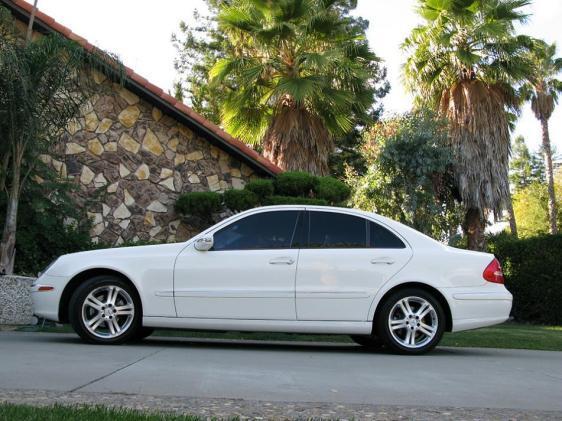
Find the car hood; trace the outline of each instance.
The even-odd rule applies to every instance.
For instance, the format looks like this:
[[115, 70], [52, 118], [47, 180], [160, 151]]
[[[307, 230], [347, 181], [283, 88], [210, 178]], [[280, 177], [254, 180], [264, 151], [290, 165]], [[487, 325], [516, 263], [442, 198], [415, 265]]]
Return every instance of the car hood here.
[[68, 254], [61, 257], [66, 258], [78, 258], [116, 256], [124, 257], [125, 256], [136, 255], [140, 256], [145, 255], [150, 255], [168, 253], [176, 251], [179, 253], [188, 243], [183, 242], [181, 243], [162, 244], [152, 245], [121, 247], [99, 249], [87, 251]]
[[127, 267], [131, 268], [138, 265], [142, 262], [149, 261], [157, 261], [171, 266], [176, 257], [189, 243], [182, 243], [112, 248], [87, 251], [63, 255], [46, 271], [47, 274], [55, 276], [69, 276], [81, 271], [91, 268], [103, 268], [120, 270]]

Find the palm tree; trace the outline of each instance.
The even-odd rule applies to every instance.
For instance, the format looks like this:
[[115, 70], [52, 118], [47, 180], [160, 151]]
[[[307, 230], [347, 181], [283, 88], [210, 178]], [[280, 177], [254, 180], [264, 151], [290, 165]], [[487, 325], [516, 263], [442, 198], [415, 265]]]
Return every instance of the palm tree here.
[[524, 98], [531, 101], [531, 106], [536, 118], [540, 121], [542, 129], [542, 150], [544, 157], [549, 199], [548, 206], [549, 214], [550, 234], [558, 233], [557, 222], [557, 215], [558, 211], [555, 196], [552, 154], [549, 132], [549, 120], [558, 101], [558, 95], [562, 90], [562, 81], [555, 77], [562, 71], [562, 58], [556, 58], [556, 44], [550, 45], [540, 40], [535, 40], [529, 53], [532, 64], [532, 70], [529, 74], [528, 81], [521, 89]]
[[265, 156], [283, 169], [300, 170], [322, 175], [329, 173], [328, 158], [334, 147], [333, 138], [351, 132], [358, 121], [367, 121], [370, 108], [373, 104], [376, 88], [372, 82], [378, 76], [379, 68], [378, 58], [369, 48], [365, 38], [366, 21], [349, 17], [348, 13], [355, 5], [354, 0], [282, 0], [273, 2], [266, 0], [235, 0], [220, 6], [217, 19], [220, 28], [227, 35], [230, 51], [211, 68], [210, 75], [213, 84], [221, 84], [229, 89], [222, 107], [221, 120], [227, 131], [252, 145], [261, 145]]
[[480, 251], [484, 246], [484, 231], [487, 212], [491, 210], [497, 215], [504, 209], [509, 199], [508, 169], [510, 148], [510, 112], [517, 111], [516, 90], [512, 87], [527, 75], [529, 67], [524, 55], [530, 42], [529, 37], [514, 35], [514, 22], [525, 22], [526, 16], [520, 9], [529, 4], [529, 0], [419, 0], [418, 13], [425, 20], [424, 24], [413, 29], [403, 46], [408, 55], [404, 68], [405, 84], [416, 96], [417, 102], [428, 104], [449, 120], [449, 135], [455, 158], [454, 170], [457, 189], [466, 211], [463, 227], [468, 239], [468, 248]]
[[6, 196], [5, 220], [0, 240], [0, 273], [12, 274], [14, 263], [19, 202], [23, 189], [36, 170], [40, 154], [52, 152], [54, 147], [60, 142], [61, 136], [71, 119], [77, 116], [82, 105], [92, 94], [93, 84], [86, 75], [92, 69], [104, 70], [117, 80], [122, 80], [123, 71], [119, 63], [106, 53], [97, 50], [87, 53], [80, 45], [54, 33], [33, 41], [29, 31], [24, 41], [11, 15], [5, 8], [0, 7], [0, 150], [2, 157], [0, 164], [0, 186]]

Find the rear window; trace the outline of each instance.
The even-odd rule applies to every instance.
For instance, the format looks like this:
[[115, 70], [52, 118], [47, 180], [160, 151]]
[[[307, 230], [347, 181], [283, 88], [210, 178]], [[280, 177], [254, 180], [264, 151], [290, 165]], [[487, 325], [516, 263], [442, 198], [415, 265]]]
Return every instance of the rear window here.
[[309, 248], [367, 248], [367, 221], [363, 218], [345, 214], [330, 212], [310, 212]]
[[373, 222], [369, 222], [369, 248], [386, 249], [401, 249], [406, 247], [402, 240], [397, 237], [397, 236], [387, 229], [378, 224]]

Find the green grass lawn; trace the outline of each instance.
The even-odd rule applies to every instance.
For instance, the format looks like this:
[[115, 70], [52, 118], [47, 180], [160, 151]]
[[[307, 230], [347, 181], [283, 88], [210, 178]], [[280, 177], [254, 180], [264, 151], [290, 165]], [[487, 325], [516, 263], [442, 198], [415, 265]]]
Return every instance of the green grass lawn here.
[[[458, 333], [446, 333], [441, 343], [444, 346], [471, 347], [485, 347], [523, 349], [562, 351], [562, 326], [547, 326], [513, 323], [512, 322], [496, 326]], [[153, 336], [223, 339], [246, 340], [294, 341], [352, 343], [351, 339], [347, 336], [341, 335], [312, 335], [273, 333], [194, 331], [166, 330], [156, 330]], [[56, 333], [73, 332], [69, 325], [64, 326], [26, 327], [18, 329], [21, 331], [58, 332]]]
[[38, 407], [0, 403], [0, 421], [10, 421], [14, 420], [23, 421], [52, 421], [69, 420], [92, 421], [199, 421], [203, 418], [192, 416], [182, 416], [163, 413], [148, 413], [125, 409], [111, 409], [103, 407], [73, 407], [57, 405], [46, 407]]

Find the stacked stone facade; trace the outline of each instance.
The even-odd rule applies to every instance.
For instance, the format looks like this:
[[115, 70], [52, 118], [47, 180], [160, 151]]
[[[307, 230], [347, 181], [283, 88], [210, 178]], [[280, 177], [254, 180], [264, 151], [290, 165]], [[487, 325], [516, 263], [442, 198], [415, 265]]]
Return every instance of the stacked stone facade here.
[[96, 92], [82, 108], [80, 117], [71, 122], [62, 137], [60, 153], [42, 157], [45, 163], [53, 167], [61, 176], [77, 184], [78, 188], [74, 194], [78, 205], [85, 208], [93, 224], [92, 233], [93, 240], [117, 246], [126, 241], [182, 241], [195, 233], [194, 228], [183, 222], [174, 210], [174, 204], [181, 193], [196, 191], [222, 191], [232, 188], [241, 189], [247, 181], [256, 176], [249, 166], [222, 150], [132, 92], [113, 82], [100, 73], [94, 72], [92, 76], [98, 88]]

